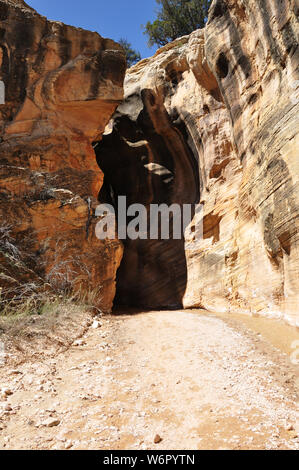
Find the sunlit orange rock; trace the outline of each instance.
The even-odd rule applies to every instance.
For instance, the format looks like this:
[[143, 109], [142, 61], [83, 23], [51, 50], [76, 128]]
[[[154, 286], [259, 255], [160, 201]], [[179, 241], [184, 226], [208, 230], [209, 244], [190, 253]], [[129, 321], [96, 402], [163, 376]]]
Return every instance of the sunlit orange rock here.
[[[123, 82], [125, 71], [125, 60], [123, 52], [119, 45], [94, 33], [47, 20], [21, 1], [0, 0], [0, 55], [1, 67], [0, 78], [6, 86], [5, 105], [0, 105], [0, 171], [1, 225], [7, 228], [3, 243], [10, 237], [20, 250], [23, 270], [29, 269], [42, 279], [56, 276], [55, 282], [68, 282], [78, 288], [89, 290], [102, 287], [97, 303], [106, 311], [111, 309], [115, 291], [115, 276], [122, 254], [121, 243], [116, 240], [102, 242], [95, 237], [95, 222], [94, 211], [103, 179], [102, 173], [97, 164], [92, 145], [93, 140], [100, 137], [113, 112], [123, 97]], [[9, 267], [1, 270], [9, 276]], [[14, 280], [18, 277], [14, 271]]]

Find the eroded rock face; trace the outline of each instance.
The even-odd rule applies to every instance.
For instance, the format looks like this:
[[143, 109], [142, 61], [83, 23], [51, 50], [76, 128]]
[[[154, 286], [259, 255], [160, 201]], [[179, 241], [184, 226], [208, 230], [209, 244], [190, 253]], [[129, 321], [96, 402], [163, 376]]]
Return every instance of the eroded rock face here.
[[299, 268], [298, 245], [298, 28], [298, 3], [294, 1], [263, 1], [221, 0], [213, 2], [206, 28], [160, 49], [153, 58], [144, 60], [128, 71], [125, 83], [125, 101], [118, 109], [102, 141], [97, 147], [98, 161], [106, 176], [101, 198], [111, 202], [118, 195], [127, 195], [129, 202], [156, 203], [190, 203], [199, 201], [203, 206], [203, 239], [195, 251], [173, 242], [143, 241], [128, 241], [118, 277], [118, 298], [121, 303], [133, 303], [147, 307], [181, 305], [188, 307], [201, 306], [210, 310], [235, 311], [283, 317], [294, 324], [298, 319], [298, 280]]
[[[100, 305], [106, 311], [111, 309], [115, 291], [115, 275], [122, 256], [122, 246], [118, 240], [100, 241], [95, 236], [95, 225], [94, 210], [103, 180], [103, 175], [97, 164], [91, 142], [100, 136], [116, 107], [123, 99], [123, 80], [125, 72], [125, 60], [121, 47], [112, 41], [101, 37], [97, 34], [50, 21], [39, 15], [22, 1], [0, 0], [0, 78], [5, 84], [6, 90], [5, 105], [0, 105], [0, 169], [1, 175], [0, 184], [2, 240], [2, 281], [2, 285], [18, 286], [20, 282], [45, 279], [60, 283], [65, 281], [84, 289], [102, 288]], [[16, 246], [16, 253], [6, 251], [8, 243]], [[19, 263], [19, 270], [11, 269]]]
[[[299, 236], [298, 231], [298, 21], [298, 2], [294, 0], [213, 0], [206, 28], [179, 39], [159, 50], [154, 57], [142, 61], [128, 71], [125, 83], [125, 98], [123, 102], [122, 83], [125, 65], [118, 45], [95, 34], [46, 20], [21, 1], [0, 0], [0, 46], [1, 79], [6, 83], [6, 104], [0, 107], [1, 154], [0, 205], [2, 225], [0, 229], [1, 286], [15, 289], [20, 282], [67, 281], [86, 289], [102, 286], [101, 307], [110, 311], [115, 293], [115, 276], [122, 257], [122, 246], [118, 240], [101, 241], [96, 238], [94, 211], [98, 194], [101, 201], [116, 204], [117, 196], [126, 195], [128, 204], [141, 203], [149, 209], [150, 204], [202, 204], [203, 239], [192, 250], [186, 240], [127, 240], [117, 280], [117, 303], [151, 308], [164, 307], [203, 307], [213, 311], [234, 311], [282, 317], [294, 324], [298, 321]], [[118, 109], [101, 139], [106, 124], [119, 103]], [[96, 141], [97, 166], [91, 141]]]
[[227, 265], [225, 278], [231, 294], [232, 309], [281, 315], [293, 322], [298, 321], [299, 293], [299, 257], [298, 178], [299, 170], [298, 147], [299, 78], [298, 67], [299, 54], [298, 43], [298, 2], [294, 0], [261, 0], [255, 1], [227, 0], [214, 2], [210, 11], [209, 21], [205, 31], [207, 56], [210, 67], [216, 77], [232, 122], [232, 132], [242, 169], [242, 178], [236, 194], [238, 212], [232, 237], [234, 250], [227, 254]]
[[[204, 246], [217, 241], [217, 227], [226, 210], [233, 207], [232, 187], [234, 179], [240, 178], [239, 162], [233, 150], [228, 113], [223, 103], [216, 80], [209, 69], [205, 56], [203, 31], [197, 31], [189, 37], [182, 38], [159, 50], [153, 58], [143, 61], [128, 71], [125, 82], [125, 101], [119, 107], [110, 126], [96, 150], [99, 165], [104, 170], [106, 193], [101, 192], [101, 199], [107, 201], [112, 193], [114, 197], [126, 195], [129, 203], [156, 204], [196, 204], [206, 199]], [[198, 251], [189, 253], [183, 240], [127, 240], [125, 244], [124, 258], [118, 273], [117, 302], [152, 308], [202, 305], [201, 285], [209, 281], [197, 276], [198, 267], [202, 262]], [[215, 212], [215, 200], [218, 196], [218, 206]], [[196, 263], [196, 277], [192, 277]], [[230, 175], [230, 181], [225, 175]]]

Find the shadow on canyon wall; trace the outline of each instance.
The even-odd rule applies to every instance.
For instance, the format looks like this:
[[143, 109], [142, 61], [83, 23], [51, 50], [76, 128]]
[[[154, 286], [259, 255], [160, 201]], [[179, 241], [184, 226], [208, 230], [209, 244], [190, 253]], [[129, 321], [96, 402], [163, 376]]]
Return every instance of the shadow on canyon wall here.
[[[142, 204], [146, 207], [149, 221], [149, 204], [178, 204], [182, 208], [182, 204], [195, 204], [199, 202], [200, 190], [197, 157], [194, 153], [185, 123], [177, 116], [169, 116], [163, 104], [155, 102], [157, 98], [151, 90], [146, 89], [141, 92], [141, 96], [134, 95], [129, 97], [119, 108], [114, 117], [111, 133], [104, 135], [102, 141], [95, 144], [97, 161], [104, 174], [104, 183], [99, 196], [99, 201], [114, 205], [117, 213], [116, 203], [118, 196], [127, 196], [127, 206], [137, 203]], [[124, 240], [124, 256], [117, 277], [117, 293], [114, 305], [132, 306], [146, 308], [180, 308], [187, 284], [187, 269], [184, 239], [178, 240], [172, 239], [173, 230], [172, 217], [170, 217], [170, 240], [139, 240]]]

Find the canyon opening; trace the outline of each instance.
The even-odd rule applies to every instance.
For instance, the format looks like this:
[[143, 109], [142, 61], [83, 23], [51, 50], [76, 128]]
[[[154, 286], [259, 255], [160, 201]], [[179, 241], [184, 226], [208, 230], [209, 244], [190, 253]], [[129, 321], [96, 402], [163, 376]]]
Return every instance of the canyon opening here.
[[[299, 344], [299, 132], [299, 11], [298, 0], [149, 0], [71, 1], [72, 5], [56, 0], [0, 0], [0, 450], [98, 450], [101, 462], [129, 463], [134, 467], [146, 461], [161, 465], [179, 462], [181, 454], [196, 464], [199, 450], [298, 450]], [[132, 453], [132, 457], [117, 456], [114, 451]], [[140, 23], [148, 39], [146, 44]]]

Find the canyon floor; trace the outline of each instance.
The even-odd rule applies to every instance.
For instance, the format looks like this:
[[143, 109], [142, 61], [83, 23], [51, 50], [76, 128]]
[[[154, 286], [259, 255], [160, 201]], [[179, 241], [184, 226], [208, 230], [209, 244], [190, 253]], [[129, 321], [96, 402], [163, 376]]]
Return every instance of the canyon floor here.
[[[299, 449], [297, 403], [299, 379], [298, 368], [290, 363], [291, 342], [298, 337], [298, 331], [273, 321], [248, 318], [243, 321], [233, 316], [219, 316], [200, 311], [158, 311], [105, 317], [85, 330], [81, 338], [65, 351], [51, 357], [19, 364], [17, 368], [2, 367], [0, 372], [2, 395], [0, 402], [0, 449], [135, 449], [176, 449]], [[275, 341], [275, 330], [278, 338], [284, 338], [284, 344]]]

